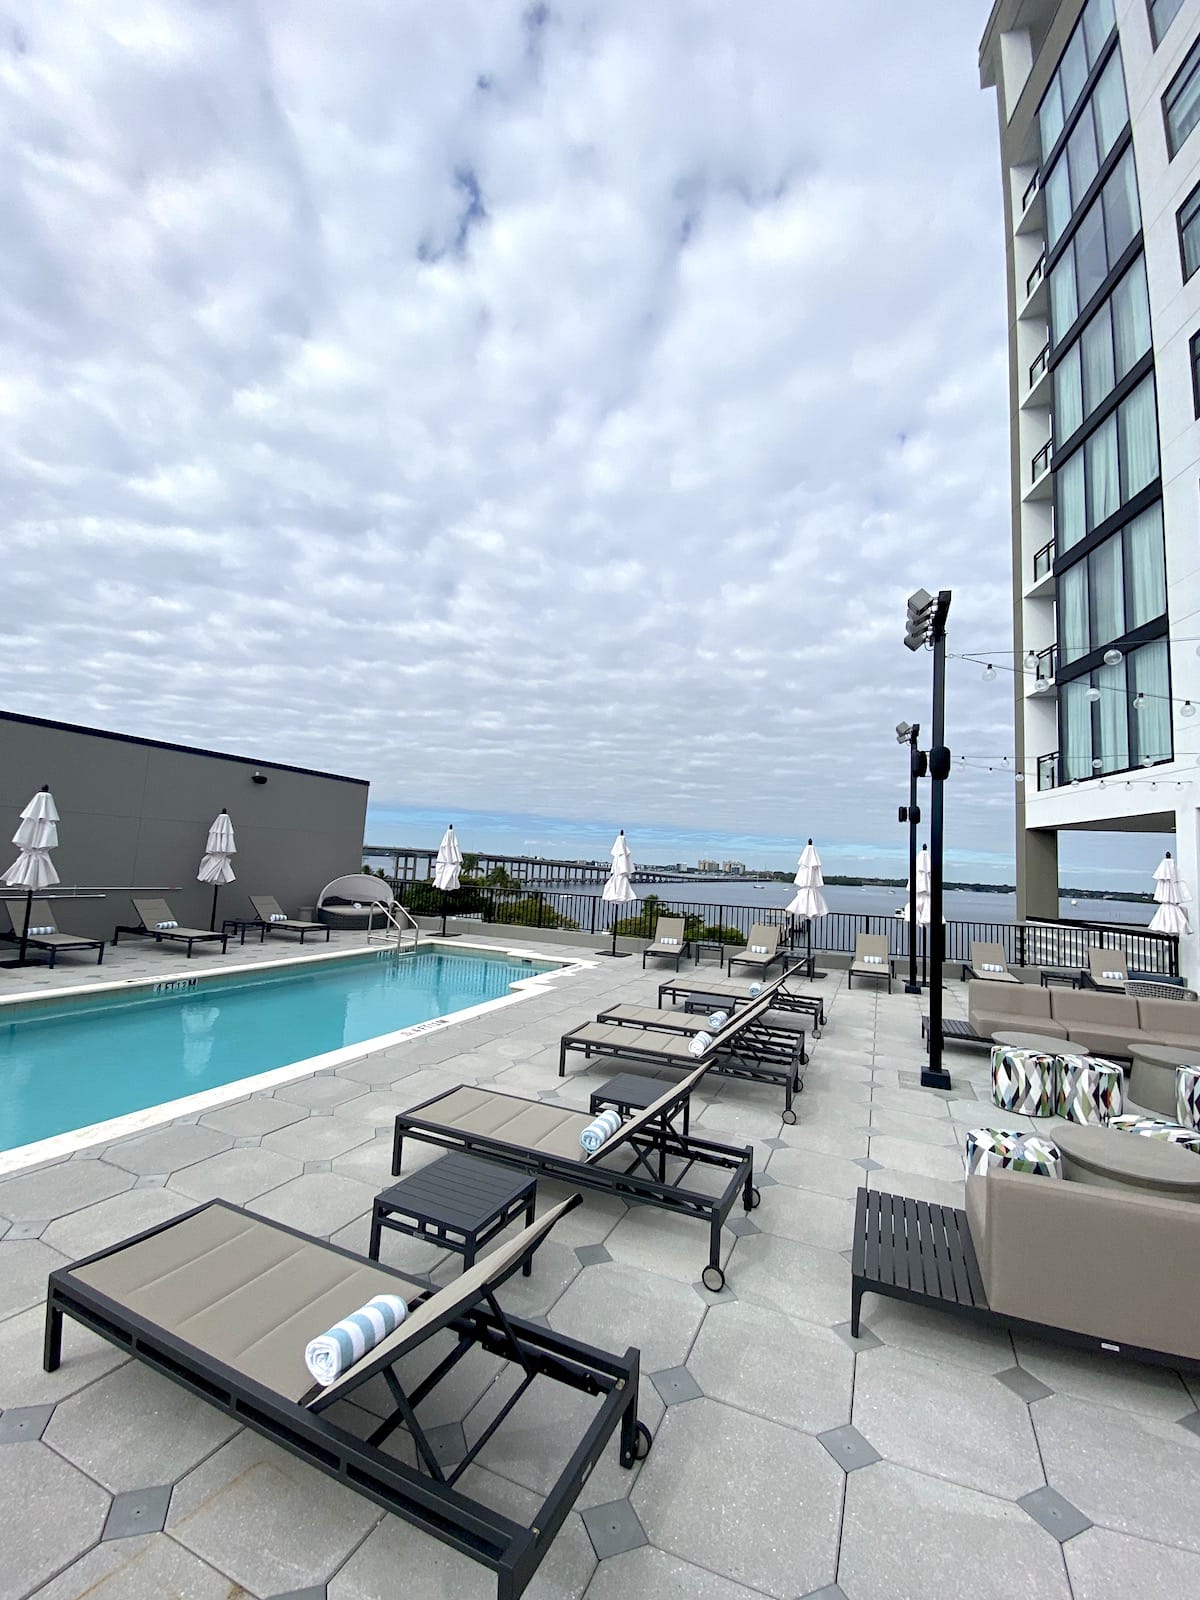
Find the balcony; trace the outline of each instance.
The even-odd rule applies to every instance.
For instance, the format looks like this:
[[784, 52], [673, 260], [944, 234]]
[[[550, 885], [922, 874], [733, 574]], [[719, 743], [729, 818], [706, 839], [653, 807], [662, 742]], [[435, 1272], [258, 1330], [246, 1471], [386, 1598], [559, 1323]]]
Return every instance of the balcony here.
[[1046, 261], [1046, 254], [1044, 250], [1036, 261], [1025, 282], [1025, 302], [1018, 314], [1023, 319], [1036, 317], [1044, 321], [1046, 316], [1048, 304], [1048, 288], [1045, 275]]
[[1032, 564], [1032, 581], [1025, 594], [1026, 599], [1053, 599], [1055, 591], [1053, 568], [1056, 551], [1056, 541], [1052, 538], [1034, 553]]
[[1022, 497], [1024, 501], [1037, 500], [1049, 500], [1052, 495], [1052, 463], [1053, 441], [1049, 439], [1031, 460], [1030, 467], [1030, 481]]
[[1057, 787], [1060, 782], [1060, 758], [1058, 750], [1037, 757], [1037, 788], [1039, 792], [1051, 790]]
[[1057, 667], [1057, 645], [1054, 644], [1036, 653], [1035, 659], [1034, 686], [1035, 692], [1044, 693], [1055, 686]]
[[1021, 403], [1025, 409], [1050, 408], [1052, 396], [1052, 382], [1048, 362], [1050, 345], [1047, 340], [1029, 367], [1027, 391]]
[[1022, 196], [1019, 219], [1015, 230], [1018, 235], [1022, 235], [1037, 231], [1045, 231], [1045, 203], [1041, 185], [1041, 176], [1040, 169], [1036, 169]]

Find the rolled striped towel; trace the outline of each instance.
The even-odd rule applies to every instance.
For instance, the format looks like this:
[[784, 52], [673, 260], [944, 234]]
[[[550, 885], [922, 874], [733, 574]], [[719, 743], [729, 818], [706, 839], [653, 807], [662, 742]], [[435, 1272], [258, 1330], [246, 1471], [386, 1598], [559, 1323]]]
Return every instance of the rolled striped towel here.
[[701, 1058], [713, 1044], [713, 1036], [706, 1032], [699, 1032], [693, 1036], [688, 1045], [688, 1053], [694, 1057]]
[[708, 1015], [707, 1020], [709, 1027], [718, 1032], [728, 1020], [728, 1013], [723, 1010], [716, 1010]]
[[754, 981], [749, 986], [748, 992], [751, 998], [757, 998], [763, 991], [763, 987], [762, 983], [758, 981]]
[[308, 1369], [317, 1382], [326, 1386], [332, 1383], [403, 1322], [407, 1314], [407, 1304], [399, 1295], [378, 1295], [324, 1333], [308, 1343], [303, 1354]]
[[622, 1120], [619, 1112], [610, 1107], [598, 1114], [596, 1118], [580, 1132], [580, 1145], [589, 1154], [595, 1154], [620, 1128]]

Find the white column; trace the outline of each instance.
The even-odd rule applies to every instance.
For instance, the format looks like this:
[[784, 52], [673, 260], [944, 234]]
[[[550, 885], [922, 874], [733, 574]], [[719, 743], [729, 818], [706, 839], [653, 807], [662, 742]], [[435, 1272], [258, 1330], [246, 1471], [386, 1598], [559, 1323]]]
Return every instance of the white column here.
[[1200, 811], [1197, 807], [1197, 795], [1193, 787], [1189, 786], [1176, 809], [1175, 855], [1179, 876], [1194, 898], [1185, 905], [1191, 932], [1180, 937], [1180, 968], [1190, 988], [1200, 988], [1200, 966]]

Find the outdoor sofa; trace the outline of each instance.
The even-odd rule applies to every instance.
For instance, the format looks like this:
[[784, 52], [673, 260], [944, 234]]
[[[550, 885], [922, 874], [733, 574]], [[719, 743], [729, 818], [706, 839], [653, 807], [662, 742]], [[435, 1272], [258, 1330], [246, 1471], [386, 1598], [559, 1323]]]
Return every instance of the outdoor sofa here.
[[731, 974], [736, 963], [760, 972], [766, 972], [773, 963], [782, 959], [784, 952], [779, 943], [780, 929], [776, 924], [755, 923], [751, 928], [745, 948], [728, 952], [724, 957], [727, 968]]
[[895, 963], [889, 952], [888, 937], [884, 935], [859, 934], [856, 939], [855, 951], [847, 971], [847, 987], [852, 990], [854, 977], [886, 980], [890, 995], [895, 973]]
[[682, 998], [686, 1012], [710, 1012], [717, 1009], [735, 1009], [747, 1007], [757, 999], [766, 997], [773, 1012], [788, 1012], [806, 1015], [812, 1019], [812, 1037], [819, 1040], [826, 1020], [823, 996], [798, 990], [792, 973], [782, 973], [762, 984], [759, 995], [752, 995], [746, 978], [670, 978], [659, 984], [658, 1005], [663, 1008], [668, 998], [673, 1006]]
[[309, 933], [323, 933], [328, 944], [332, 929], [327, 923], [290, 918], [274, 897], [266, 895], [249, 895], [249, 900], [259, 926], [266, 932], [298, 933], [301, 945]]
[[681, 956], [690, 951], [690, 942], [686, 935], [685, 918], [659, 917], [655, 925], [654, 941], [642, 950], [642, 967], [644, 971], [648, 957], [672, 959], [678, 972]]
[[[784, 1095], [783, 1121], [792, 1125], [797, 1121], [793, 1103], [802, 1086], [799, 1069], [808, 1060], [802, 1028], [776, 1029], [768, 1023], [769, 1001], [761, 997], [748, 1008], [734, 1013], [711, 1037], [712, 1041], [704, 1057], [717, 1073], [749, 1081], [781, 1084]], [[601, 1019], [581, 1023], [560, 1038], [559, 1077], [565, 1076], [568, 1053], [581, 1053], [586, 1061], [594, 1055], [653, 1071], [665, 1068], [693, 1069], [698, 1058], [692, 1048], [695, 1039], [675, 1030], [667, 1031], [670, 1013], [655, 1011], [649, 1025], [637, 1023], [631, 1015], [619, 1016], [615, 1012], [601, 1013]]]
[[316, 918], [321, 922], [342, 931], [367, 930], [385, 925], [395, 898], [391, 886], [384, 880], [370, 874], [359, 873], [344, 875], [331, 881], [320, 891], [315, 908]]
[[[34, 899], [28, 905], [28, 931], [25, 936], [26, 947], [49, 953], [48, 967], [54, 969], [57, 954], [75, 951], [96, 950], [97, 965], [103, 962], [106, 940], [65, 933], [59, 929], [50, 904], [46, 901]], [[25, 902], [16, 902], [20, 907], [17, 921], [13, 919], [13, 902], [5, 902], [13, 932], [5, 937], [8, 942], [21, 943], [21, 930], [25, 923]]]
[[140, 922], [135, 925], [119, 925], [114, 929], [113, 945], [117, 945], [121, 933], [153, 938], [157, 942], [182, 942], [187, 945], [186, 956], [191, 959], [195, 944], [220, 942], [222, 955], [227, 952], [227, 933], [181, 926], [165, 900], [133, 897], [132, 904]]
[[[496, 1573], [498, 1600], [515, 1600], [527, 1586], [613, 1433], [620, 1429], [620, 1464], [629, 1469], [650, 1450], [650, 1434], [637, 1419], [640, 1356], [636, 1347], [616, 1356], [503, 1312], [495, 1294], [580, 1197], [573, 1194], [436, 1292], [389, 1267], [218, 1199], [49, 1274], [43, 1366], [53, 1372], [61, 1362], [62, 1318], [67, 1315], [306, 1462]], [[476, 1499], [461, 1478], [527, 1390], [541, 1380], [596, 1398], [547, 1494], [519, 1521]], [[419, 1413], [464, 1357], [478, 1350], [508, 1363], [520, 1380], [493, 1420], [451, 1469], [441, 1466]], [[316, 1385], [303, 1360], [305, 1344], [379, 1293], [399, 1294], [410, 1306], [399, 1327], [326, 1388]], [[364, 1439], [360, 1425], [366, 1413], [352, 1404], [362, 1386], [377, 1375], [383, 1378], [395, 1409]], [[416, 1454], [413, 1466], [383, 1446], [402, 1427]], [[439, 1335], [438, 1358], [430, 1373], [428, 1342]]]
[[869, 1292], [952, 1312], [975, 1324], [1060, 1342], [1085, 1350], [1200, 1373], [1200, 1276], [1186, 1268], [1200, 1254], [1200, 1205], [1141, 1192], [1048, 1178], [1004, 1168], [967, 1178], [965, 1211], [877, 1191], [858, 1190], [852, 1254], [851, 1335], [858, 1337], [863, 1295]]
[[[715, 1293], [725, 1286], [725, 1275], [720, 1264], [721, 1229], [738, 1198], [747, 1212], [757, 1207], [761, 1197], [753, 1182], [753, 1151], [697, 1138], [679, 1129], [694, 1090], [710, 1068], [705, 1062], [629, 1118], [590, 1156], [580, 1146], [580, 1135], [593, 1119], [593, 1112], [463, 1084], [396, 1115], [391, 1173], [400, 1175], [405, 1138], [482, 1158], [572, 1186], [702, 1220], [709, 1225], [709, 1256], [701, 1281]], [[709, 1188], [686, 1184], [693, 1167], [724, 1174]]]
[[997, 1032], [1017, 1031], [1058, 1037], [1100, 1054], [1127, 1057], [1136, 1043], [1180, 1045], [1200, 1051], [1200, 1007], [1195, 1001], [1155, 998], [1137, 998], [1124, 994], [1108, 994], [1086, 989], [1042, 988], [1027, 984], [999, 987], [976, 980], [968, 984], [967, 1005], [969, 1026], [979, 1041], [988, 1041]]

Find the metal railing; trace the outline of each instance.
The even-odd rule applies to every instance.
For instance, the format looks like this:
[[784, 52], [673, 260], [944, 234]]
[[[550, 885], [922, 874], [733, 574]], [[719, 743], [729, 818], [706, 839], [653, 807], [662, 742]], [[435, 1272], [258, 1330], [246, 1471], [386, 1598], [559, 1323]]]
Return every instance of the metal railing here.
[[[808, 928], [781, 909], [656, 899], [631, 907], [615, 906], [596, 895], [561, 891], [466, 887], [447, 896], [447, 915], [538, 928], [569, 928], [601, 936], [617, 921], [623, 936], [651, 939], [658, 915], [685, 917], [689, 937], [741, 947], [755, 922], [778, 926], [788, 949], [805, 950], [809, 937]], [[951, 921], [946, 922], [946, 961], [969, 962], [972, 942], [999, 942], [1014, 965], [1087, 967], [1087, 948], [1096, 945], [1124, 951], [1131, 969], [1170, 975], [1178, 975], [1178, 938], [1120, 924], [1041, 919], [1035, 922]], [[832, 911], [812, 923], [811, 942], [814, 952], [852, 955], [860, 934], [885, 935], [893, 957], [908, 956], [909, 921], [892, 914]], [[427, 885], [400, 882], [398, 894], [428, 889]], [[920, 954], [925, 930], [918, 930]]]
[[1037, 757], [1037, 787], [1040, 792], [1056, 788], [1060, 781], [1060, 755], [1057, 750]]
[[1029, 368], [1029, 387], [1031, 390], [1048, 368], [1048, 361], [1050, 346], [1048, 340], [1034, 359]]
[[1034, 265], [1026, 280], [1026, 292], [1027, 298], [1031, 295], [1044, 276], [1046, 264], [1046, 254], [1044, 250]]
[[[411, 949], [415, 953], [420, 937], [420, 929], [414, 918], [398, 899], [390, 906], [375, 904], [371, 906], [368, 918], [367, 942], [394, 943], [399, 951], [403, 946], [405, 937], [411, 933], [412, 937]], [[377, 928], [375, 924], [375, 912], [381, 913], [383, 923]]]
[[1043, 474], [1050, 470], [1053, 441], [1049, 440], [1033, 458], [1031, 464], [1031, 483], [1036, 483]]
[[1024, 213], [1037, 193], [1040, 186], [1041, 178], [1040, 168], [1036, 168], [1022, 196], [1021, 205], [1021, 211]]
[[1057, 644], [1053, 644], [1037, 652], [1035, 658], [1035, 681], [1051, 683], [1056, 679], [1058, 650]]
[[1035, 583], [1051, 573], [1056, 551], [1056, 540], [1052, 537], [1044, 546], [1034, 553], [1033, 562], [1033, 573]]

